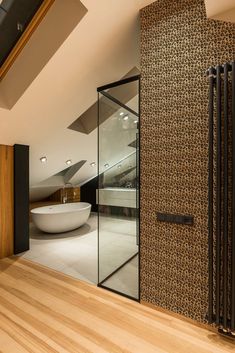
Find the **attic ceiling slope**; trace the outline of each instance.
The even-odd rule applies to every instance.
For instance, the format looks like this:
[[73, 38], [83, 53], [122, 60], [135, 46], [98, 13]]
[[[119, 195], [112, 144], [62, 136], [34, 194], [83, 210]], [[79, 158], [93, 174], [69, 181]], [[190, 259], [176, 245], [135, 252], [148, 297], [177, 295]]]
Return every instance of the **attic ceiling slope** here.
[[[96, 88], [110, 82], [118, 80], [135, 66], [139, 67], [139, 14], [140, 2], [136, 0], [101, 0], [97, 1], [91, 0], [83, 0], [82, 4], [87, 9], [87, 13], [68, 36], [64, 42], [44, 66], [16, 103], [11, 110], [0, 109], [0, 143], [11, 145], [15, 143], [30, 144], [30, 185], [36, 185], [62, 170], [66, 167], [65, 161], [69, 159], [76, 163], [82, 160], [88, 160], [79, 173], [79, 183], [92, 177], [97, 171], [89, 166], [92, 161], [96, 162], [97, 150], [96, 130], [85, 136], [81, 133], [67, 129], [70, 124], [96, 101], [97, 97]], [[27, 45], [31, 46], [37, 38], [37, 29]], [[39, 160], [43, 155], [47, 156], [48, 161], [44, 166]], [[23, 73], [30, 69], [30, 61], [28, 57]], [[58, 31], [62, 30], [63, 18], [58, 21]], [[14, 83], [13, 66], [9, 72]], [[68, 0], [73, 2], [74, 6], [80, 2], [79, 0]], [[24, 47], [22, 54], [26, 51]], [[55, 0], [61, 2], [65, 0]], [[150, 3], [146, 0], [146, 4]]]
[[4, 106], [10, 109], [13, 107], [33, 81], [40, 73], [43, 68], [49, 61], [56, 52], [83, 18], [87, 12], [87, 10], [83, 4], [78, 0], [55, 0], [52, 5], [50, 0], [50, 6], [51, 6], [47, 13], [37, 28], [31, 36], [31, 38], [25, 45], [7, 73], [0, 83], [0, 94], [4, 103]]
[[32, 2], [31, 0], [3, 0], [0, 4], [0, 37], [1, 47], [0, 60], [1, 64], [0, 71], [0, 81], [4, 77], [29, 39], [32, 34], [38, 26], [54, 2], [56, 0], [37, 0]]

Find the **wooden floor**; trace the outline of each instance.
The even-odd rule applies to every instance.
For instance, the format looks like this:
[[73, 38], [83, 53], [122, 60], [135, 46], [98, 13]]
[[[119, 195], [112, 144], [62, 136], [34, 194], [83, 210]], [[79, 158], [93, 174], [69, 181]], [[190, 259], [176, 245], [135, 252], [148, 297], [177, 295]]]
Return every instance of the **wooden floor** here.
[[126, 353], [130, 352], [137, 353], [204, 353], [211, 352], [216, 353], [235, 352], [235, 344], [228, 340], [221, 338], [217, 334], [195, 326], [163, 313], [154, 310], [111, 293], [71, 278], [28, 261], [18, 258], [0, 260], [0, 353], [42, 353], [46, 352], [77, 353]]

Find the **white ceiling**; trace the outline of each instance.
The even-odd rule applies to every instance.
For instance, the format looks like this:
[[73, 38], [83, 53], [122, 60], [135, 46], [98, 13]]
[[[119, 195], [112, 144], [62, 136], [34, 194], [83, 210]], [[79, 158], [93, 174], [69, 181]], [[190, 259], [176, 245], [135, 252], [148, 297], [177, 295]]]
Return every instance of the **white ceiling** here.
[[206, 9], [207, 15], [208, 18], [220, 20], [224, 21], [233, 22], [235, 23], [235, 0], [205, 0]]
[[[97, 160], [97, 147], [96, 130], [87, 135], [67, 129], [70, 124], [96, 101], [97, 97], [96, 88], [102, 85], [119, 79], [135, 66], [139, 66], [139, 9], [154, 1], [142, 0], [83, 0], [82, 2], [88, 11], [82, 20], [13, 107], [9, 110], [0, 108], [0, 143], [11, 145], [18, 143], [30, 145], [30, 184], [35, 185], [66, 168], [65, 160], [71, 159], [75, 163], [84, 159], [88, 161], [79, 172], [79, 181], [80, 183], [96, 174], [95, 168], [90, 168], [90, 163]], [[49, 162], [42, 164], [38, 159], [46, 154]], [[34, 34], [30, 40], [34, 41]]]
[[[89, 179], [96, 174], [96, 168], [91, 168], [90, 163], [97, 160], [97, 131], [86, 135], [66, 128], [96, 101], [97, 97], [96, 87], [118, 80], [135, 66], [139, 67], [139, 9], [153, 2], [149, 0], [82, 0], [83, 5], [87, 8], [87, 12], [82, 19], [17, 102], [10, 110], [0, 108], [0, 143], [11, 145], [18, 143], [30, 145], [30, 186], [35, 186], [67, 167], [65, 161], [70, 158], [75, 164], [81, 160], [87, 160], [86, 164], [81, 168], [77, 182], [81, 183]], [[234, 0], [206, 0], [208, 15], [217, 16], [215, 12], [227, 11], [234, 4]], [[42, 164], [39, 159], [46, 154], [48, 160], [47, 164]], [[58, 19], [58, 27], [63, 25], [63, 19]], [[33, 41], [36, 36], [36, 32], [29, 41]], [[3, 94], [0, 86], [0, 99]], [[18, 58], [13, 66], [12, 71], [17, 63]], [[75, 3], [80, 0], [69, 0]], [[220, 7], [223, 2], [224, 8]], [[57, 2], [65, 0], [54, 0]]]

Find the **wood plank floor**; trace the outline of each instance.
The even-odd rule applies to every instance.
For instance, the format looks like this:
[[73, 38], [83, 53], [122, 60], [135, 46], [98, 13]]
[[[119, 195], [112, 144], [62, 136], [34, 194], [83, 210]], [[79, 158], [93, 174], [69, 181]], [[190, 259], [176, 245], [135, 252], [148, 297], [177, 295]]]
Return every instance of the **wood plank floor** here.
[[214, 333], [185, 322], [178, 319], [90, 285], [20, 258], [0, 259], [0, 353], [54, 353], [58, 352], [65, 353], [159, 353], [206, 353], [210, 352], [217, 353], [235, 352], [235, 344], [228, 340], [222, 338]]

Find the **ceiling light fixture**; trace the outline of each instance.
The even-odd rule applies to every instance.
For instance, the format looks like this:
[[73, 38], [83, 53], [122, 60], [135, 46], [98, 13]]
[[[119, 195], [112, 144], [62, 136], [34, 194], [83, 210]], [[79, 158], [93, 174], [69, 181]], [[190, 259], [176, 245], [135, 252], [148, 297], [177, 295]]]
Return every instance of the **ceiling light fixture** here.
[[109, 164], [107, 163], [103, 166], [106, 168], [110, 167], [109, 166]]
[[123, 116], [124, 114], [124, 112], [120, 112], [120, 116]]
[[137, 124], [138, 122], [138, 120], [134, 120], [134, 123]]
[[70, 159], [66, 161], [67, 166], [68, 165], [71, 165], [72, 164], [72, 160]]
[[122, 166], [123, 165], [118, 165], [119, 170]]
[[96, 163], [94, 162], [93, 161], [90, 165], [91, 167], [95, 167]]
[[47, 158], [48, 157], [44, 156], [40, 158], [41, 163], [46, 163], [47, 162]]
[[129, 115], [127, 113], [123, 118], [124, 121], [127, 121], [129, 119]]
[[23, 32], [24, 27], [23, 29], [23, 23], [22, 25], [19, 21], [17, 24], [17, 29], [19, 32]]

